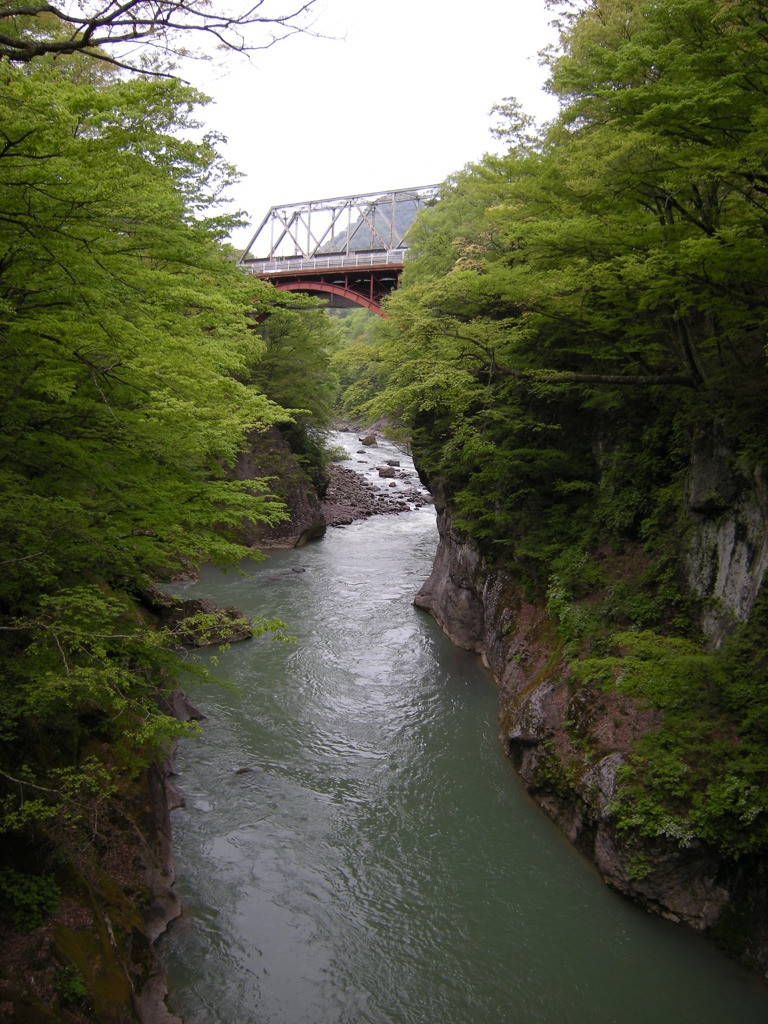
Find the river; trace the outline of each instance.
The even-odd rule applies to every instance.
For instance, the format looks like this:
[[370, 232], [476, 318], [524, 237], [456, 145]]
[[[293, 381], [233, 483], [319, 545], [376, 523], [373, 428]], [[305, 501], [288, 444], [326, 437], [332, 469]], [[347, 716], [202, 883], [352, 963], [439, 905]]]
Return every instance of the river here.
[[[337, 528], [307, 548], [274, 553], [242, 575], [206, 570], [198, 582], [174, 588], [185, 596], [209, 596], [253, 616], [280, 617], [296, 639], [284, 644], [264, 635], [220, 653], [215, 671], [228, 685], [189, 688], [207, 718], [201, 738], [182, 742], [175, 763], [186, 806], [172, 815], [178, 892], [186, 911], [160, 945], [171, 992], [168, 1005], [190, 1024], [737, 1024], [768, 1023], [768, 995], [758, 982], [699, 936], [648, 915], [613, 893], [527, 796], [497, 742], [496, 690], [477, 658], [452, 646], [428, 615], [412, 607], [412, 598], [430, 571], [437, 539], [433, 511], [427, 508]], [[344, 435], [352, 466], [400, 455], [386, 450], [357, 456], [355, 438]]]

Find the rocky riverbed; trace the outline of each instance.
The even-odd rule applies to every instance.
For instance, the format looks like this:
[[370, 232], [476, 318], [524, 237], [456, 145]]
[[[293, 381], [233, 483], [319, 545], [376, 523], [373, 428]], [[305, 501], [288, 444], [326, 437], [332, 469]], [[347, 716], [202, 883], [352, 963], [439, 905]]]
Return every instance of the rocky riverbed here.
[[[411, 510], [429, 503], [431, 499], [413, 471], [401, 469], [399, 458], [377, 458], [369, 448], [356, 453], [357, 468], [351, 468], [348, 462], [331, 464], [330, 471], [331, 480], [321, 504], [321, 508], [327, 525], [338, 527], [348, 525], [354, 521], [381, 514], [394, 514]], [[377, 473], [378, 481], [374, 482], [369, 478], [372, 472]]]
[[335, 433], [336, 459], [326, 468], [327, 484], [323, 488], [310, 481], [278, 430], [273, 430], [254, 439], [250, 448], [240, 456], [233, 472], [235, 478], [243, 480], [268, 478], [270, 490], [286, 504], [287, 517], [274, 525], [245, 523], [242, 539], [252, 547], [265, 550], [298, 547], [322, 537], [328, 527], [342, 527], [371, 516], [404, 512], [431, 502], [431, 497], [419, 480], [410, 458], [375, 431], [362, 435], [346, 428]]

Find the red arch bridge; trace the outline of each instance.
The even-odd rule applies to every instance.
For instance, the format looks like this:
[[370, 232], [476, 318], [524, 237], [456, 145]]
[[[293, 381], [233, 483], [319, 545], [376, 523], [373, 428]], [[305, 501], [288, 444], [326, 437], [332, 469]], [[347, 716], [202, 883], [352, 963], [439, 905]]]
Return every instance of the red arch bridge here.
[[270, 282], [280, 290], [313, 293], [327, 298], [331, 307], [362, 306], [382, 316], [381, 299], [397, 287], [408, 247], [407, 234], [419, 209], [438, 200], [438, 186], [424, 186], [409, 189], [296, 203], [272, 207], [259, 226], [237, 264], [248, 273]]

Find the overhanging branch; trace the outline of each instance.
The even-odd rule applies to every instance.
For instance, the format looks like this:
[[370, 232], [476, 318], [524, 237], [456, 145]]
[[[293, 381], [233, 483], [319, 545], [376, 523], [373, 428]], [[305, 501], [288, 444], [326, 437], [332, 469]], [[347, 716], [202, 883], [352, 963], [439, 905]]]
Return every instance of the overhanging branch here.
[[280, 0], [236, 1], [231, 12], [222, 12], [201, 0], [109, 0], [104, 4], [92, 0], [58, 5], [49, 3], [23, 4], [0, 0], [0, 59], [23, 64], [45, 55], [68, 55], [80, 53], [126, 69], [166, 75], [168, 70], [151, 69], [119, 52], [121, 47], [142, 43], [169, 56], [202, 57], [202, 53], [189, 50], [182, 41], [191, 36], [214, 38], [217, 49], [245, 54], [267, 49], [293, 34], [315, 34], [308, 14], [317, 0], [294, 0], [288, 11], [279, 12]]
[[678, 386], [696, 389], [698, 382], [691, 377], [681, 374], [632, 374], [610, 373], [590, 373], [574, 371], [561, 371], [541, 369], [522, 370], [505, 365], [497, 361], [494, 347], [475, 338], [443, 327], [442, 334], [472, 345], [491, 359], [493, 372], [503, 377], [510, 377], [516, 380], [536, 382], [541, 384], [566, 385], [572, 384], [622, 386]]

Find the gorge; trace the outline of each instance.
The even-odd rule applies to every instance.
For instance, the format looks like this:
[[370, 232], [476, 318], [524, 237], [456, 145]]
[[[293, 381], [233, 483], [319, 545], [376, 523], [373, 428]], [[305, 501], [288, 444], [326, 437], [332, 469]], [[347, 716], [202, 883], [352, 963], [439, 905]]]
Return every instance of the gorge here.
[[[176, 593], [213, 596], [221, 604], [268, 612], [293, 622], [297, 642], [289, 647], [265, 637], [234, 646], [221, 656], [218, 669], [238, 689], [193, 692], [208, 717], [202, 739], [184, 745], [175, 759], [175, 780], [187, 806], [173, 813], [179, 893], [186, 909], [161, 946], [172, 994], [169, 1006], [192, 1024], [254, 1019], [371, 1022], [503, 1020], [509, 1014], [539, 1021], [762, 1021], [768, 1016], [765, 990], [745, 972], [692, 932], [646, 914], [609, 890], [525, 795], [497, 744], [496, 692], [476, 657], [455, 647], [411, 602], [431, 570], [436, 551], [434, 516], [429, 506], [329, 530], [323, 539], [293, 550], [275, 551], [245, 577], [206, 571], [198, 582], [177, 586]], [[458, 591], [440, 583], [444, 621], [466, 648], [476, 616], [444, 610]], [[345, 438], [350, 470], [404, 456], [380, 441], [374, 454], [358, 452], [355, 434]], [[448, 571], [456, 588], [470, 580], [459, 576], [455, 551]]]
[[[173, 986], [186, 1014], [274, 1017], [451, 1018], [480, 1014], [624, 1019], [638, 1006], [648, 1019], [760, 1018], [768, 957], [768, 431], [768, 173], [768, 25], [764, 3], [745, 0], [542, 0], [556, 18], [556, 40], [542, 55], [558, 114], [539, 126], [512, 95], [493, 103], [492, 150], [448, 176], [414, 221], [399, 283], [373, 323], [244, 274], [228, 241], [243, 222], [221, 204], [237, 178], [216, 131], [198, 133], [195, 112], [205, 97], [174, 77], [173, 54], [187, 31], [207, 33], [214, 10], [191, 5], [155, 59], [114, 64], [116, 37], [94, 45], [96, 0], [84, 0], [80, 15], [5, 4], [3, 23], [0, 272], [0, 1019], [11, 1024], [134, 1024], [168, 1018], [155, 939], [177, 913], [165, 767], [176, 743], [191, 799], [175, 816], [186, 915], [177, 924], [181, 972]], [[435, 502], [439, 542], [426, 498], [398, 453], [358, 431], [339, 466], [323, 442], [336, 416], [367, 428], [377, 423], [411, 452]], [[208, 997], [184, 971], [183, 944], [221, 971]], [[221, 27], [239, 50], [239, 27], [261, 22], [260, 3]], [[160, 0], [146, 22], [151, 38], [173, 8]], [[205, 687], [231, 668], [241, 693]], [[206, 726], [181, 695], [186, 687], [207, 710]], [[131, 11], [106, 0], [115, 32]], [[167, 584], [192, 598], [175, 604]]]

